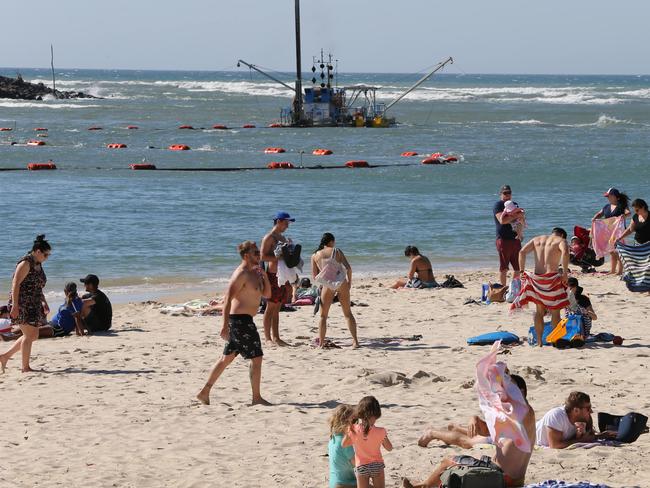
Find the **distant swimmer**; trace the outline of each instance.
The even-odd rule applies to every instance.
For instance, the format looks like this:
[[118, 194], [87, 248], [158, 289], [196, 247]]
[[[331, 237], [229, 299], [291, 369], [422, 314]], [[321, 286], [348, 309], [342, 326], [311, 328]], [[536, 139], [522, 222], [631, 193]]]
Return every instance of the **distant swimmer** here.
[[211, 371], [207, 382], [197, 396], [198, 400], [209, 406], [209, 397], [211, 389], [224, 371], [240, 353], [243, 358], [251, 360], [250, 371], [250, 378], [252, 390], [252, 405], [271, 405], [261, 395], [260, 388], [263, 353], [260, 337], [252, 317], [257, 313], [261, 297], [271, 297], [271, 288], [268, 277], [260, 267], [260, 253], [255, 242], [245, 241], [237, 247], [242, 260], [240, 264], [233, 273], [230, 280], [223, 307], [223, 324], [220, 336], [226, 341], [222, 357], [215, 364]]

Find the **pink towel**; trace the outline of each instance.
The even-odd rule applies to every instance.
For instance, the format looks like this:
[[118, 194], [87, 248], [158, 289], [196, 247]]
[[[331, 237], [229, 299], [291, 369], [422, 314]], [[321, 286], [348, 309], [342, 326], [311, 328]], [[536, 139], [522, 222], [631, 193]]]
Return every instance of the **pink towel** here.
[[616, 242], [625, 230], [625, 216], [614, 217], [592, 221], [591, 234], [591, 243], [597, 258], [600, 258], [614, 251]]
[[477, 362], [476, 381], [476, 388], [479, 398], [479, 405], [483, 413], [491, 436], [495, 443], [501, 445], [501, 439], [511, 439], [517, 448], [523, 452], [531, 452], [531, 443], [524, 427], [523, 422], [529, 410], [528, 406], [520, 390], [505, 372], [506, 364], [502, 362], [497, 362], [496, 358], [501, 342], [497, 341], [493, 344], [490, 353]]

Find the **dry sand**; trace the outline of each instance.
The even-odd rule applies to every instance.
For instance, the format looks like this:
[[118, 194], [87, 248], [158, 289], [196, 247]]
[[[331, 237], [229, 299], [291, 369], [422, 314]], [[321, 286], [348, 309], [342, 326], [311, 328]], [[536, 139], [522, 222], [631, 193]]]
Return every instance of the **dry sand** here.
[[[378, 425], [386, 427], [396, 449], [385, 455], [387, 487], [398, 486], [404, 474], [420, 480], [442, 457], [462, 450], [434, 444], [428, 448], [417, 447], [417, 440], [425, 426], [462, 422], [478, 412], [477, 397], [472, 387], [475, 364], [489, 347], [466, 346], [466, 337], [499, 329], [526, 335], [533, 311], [510, 316], [505, 305], [462, 305], [466, 297], [480, 298], [480, 285], [494, 275], [476, 271], [457, 275], [467, 289], [389, 290], [386, 278], [353, 283], [353, 301], [369, 305], [354, 307], [363, 349], [316, 350], [309, 346], [318, 326], [310, 307], [281, 315], [282, 336], [296, 346], [291, 348], [266, 347], [262, 384], [264, 395], [275, 407], [249, 407], [248, 362], [238, 358], [213, 389], [210, 407], [193, 400], [224, 345], [218, 335], [221, 318], [162, 315], [153, 303], [132, 304], [116, 307], [113, 332], [103, 337], [50, 339], [36, 342], [32, 366], [46, 371], [25, 376], [19, 372], [19, 355], [9, 362], [7, 373], [0, 376], [1, 405], [4, 417], [0, 447], [0, 486], [179, 487], [259, 487], [263, 486], [326, 487], [328, 478], [328, 417], [339, 402], [356, 403], [363, 395], [376, 395], [384, 409]], [[535, 349], [525, 345], [514, 347], [503, 359], [528, 382], [529, 399], [539, 418], [576, 389], [590, 393], [595, 410], [621, 414], [631, 411], [650, 413], [648, 314], [649, 296], [629, 293], [621, 282], [610, 276], [580, 276], [581, 282], [599, 314], [592, 331], [608, 331], [625, 337], [624, 346], [600, 345], [577, 350]], [[535, 482], [550, 478], [599, 482], [613, 486], [650, 487], [650, 470], [645, 463], [650, 453], [650, 435], [644, 435], [634, 445], [570, 450], [535, 450], [526, 482]], [[332, 308], [328, 338], [350, 345], [339, 306]], [[422, 340], [385, 341], [385, 338], [420, 335]], [[474, 450], [474, 455], [493, 454], [492, 448]], [[262, 316], [255, 319], [261, 329]]]

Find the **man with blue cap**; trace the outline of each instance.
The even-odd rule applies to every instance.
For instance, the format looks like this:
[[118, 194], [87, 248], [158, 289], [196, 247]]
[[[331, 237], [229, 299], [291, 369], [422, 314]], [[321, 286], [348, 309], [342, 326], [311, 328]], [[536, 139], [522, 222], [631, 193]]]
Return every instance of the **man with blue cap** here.
[[283, 234], [289, 227], [290, 223], [295, 221], [288, 212], [280, 211], [273, 217], [273, 229], [263, 237], [261, 247], [262, 261], [267, 262], [267, 268], [266, 272], [271, 285], [271, 297], [267, 299], [267, 303], [263, 319], [265, 339], [268, 342], [272, 342], [280, 346], [285, 346], [290, 345], [279, 338], [279, 313], [282, 306], [292, 296], [292, 288], [290, 283], [278, 283], [277, 275], [278, 267], [278, 259], [282, 259], [275, 255], [275, 250], [280, 243], [291, 243]]

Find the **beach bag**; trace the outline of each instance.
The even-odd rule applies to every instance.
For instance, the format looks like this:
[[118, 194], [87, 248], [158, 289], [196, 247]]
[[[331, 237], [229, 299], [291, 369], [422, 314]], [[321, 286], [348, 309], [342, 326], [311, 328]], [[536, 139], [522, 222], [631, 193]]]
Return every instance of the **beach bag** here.
[[446, 280], [441, 284], [440, 283], [440, 287], [447, 288], [464, 288], [464, 285], [457, 279], [456, 279], [454, 275], [445, 275]]
[[413, 278], [409, 279], [405, 286], [405, 288], [411, 288], [418, 289], [422, 288], [423, 284], [421, 280], [418, 278]]
[[517, 278], [512, 280], [510, 284], [507, 292], [505, 296], [505, 302], [512, 303], [519, 294], [521, 290], [521, 280]]
[[445, 488], [506, 488], [503, 472], [497, 468], [489, 467], [475, 467], [469, 466], [457, 465], [449, 468], [443, 472], [440, 478], [441, 482], [440, 487]]
[[282, 247], [282, 257], [288, 268], [293, 268], [299, 265], [301, 260], [301, 250], [302, 248], [300, 244], [296, 244], [294, 245], [286, 245]]
[[489, 287], [487, 293], [487, 300], [490, 302], [505, 302], [505, 295], [509, 288], [503, 286], [499, 284], [495, 284], [489, 283]]
[[345, 266], [337, 261], [336, 258], [337, 249], [334, 247], [331, 257], [320, 272], [314, 279], [315, 282], [325, 287], [333, 290], [337, 290], [347, 278], [347, 270]]
[[623, 416], [617, 416], [602, 412], [598, 412], [598, 423], [600, 431], [617, 431], [617, 436], [616, 440], [623, 443], [631, 443], [636, 441], [640, 435], [646, 431], [648, 417], [636, 412], [631, 412]]

